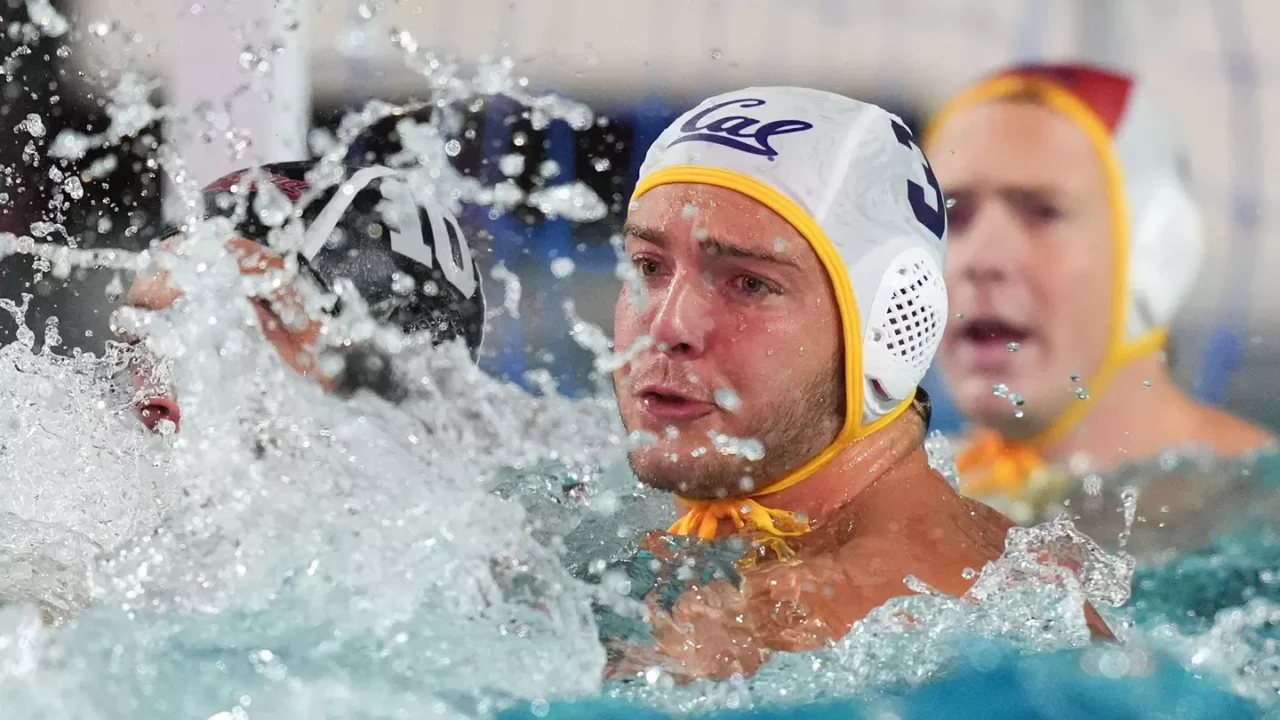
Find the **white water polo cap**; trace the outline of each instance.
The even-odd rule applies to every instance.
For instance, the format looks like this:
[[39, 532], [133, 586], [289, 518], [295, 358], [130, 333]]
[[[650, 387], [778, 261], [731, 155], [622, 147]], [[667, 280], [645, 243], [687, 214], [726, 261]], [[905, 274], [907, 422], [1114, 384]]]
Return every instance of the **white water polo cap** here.
[[[1168, 327], [1193, 288], [1204, 256], [1204, 231], [1201, 217], [1188, 185], [1185, 159], [1164, 113], [1150, 93], [1131, 76], [1097, 67], [1078, 65], [1031, 65], [1009, 68], [981, 81], [948, 102], [936, 115], [925, 134], [925, 145], [938, 152], [952, 149], [934, 147], [936, 133], [953, 115], [983, 103], [1022, 98], [1042, 105], [1066, 117], [1086, 135], [1104, 167], [1115, 255], [1112, 304], [1106, 355], [1087, 380], [1093, 397], [1099, 395], [1117, 371], [1127, 363], [1165, 347]], [[1071, 428], [1085, 413], [1089, 403], [1072, 403], [1069, 411], [1032, 442], [1049, 442]]]
[[811, 244], [830, 277], [841, 318], [845, 359], [847, 412], [843, 429], [826, 451], [790, 477], [797, 482], [836, 454], [843, 446], [882, 427], [908, 407], [939, 345], [949, 311], [942, 272], [946, 246], [946, 210], [943, 196], [929, 164], [905, 124], [882, 108], [828, 92], [798, 87], [757, 87], [726, 93], [706, 100], [677, 119], [653, 143], [641, 168], [633, 201], [657, 186], [674, 183], [699, 183], [732, 189], [754, 199], [784, 218]]

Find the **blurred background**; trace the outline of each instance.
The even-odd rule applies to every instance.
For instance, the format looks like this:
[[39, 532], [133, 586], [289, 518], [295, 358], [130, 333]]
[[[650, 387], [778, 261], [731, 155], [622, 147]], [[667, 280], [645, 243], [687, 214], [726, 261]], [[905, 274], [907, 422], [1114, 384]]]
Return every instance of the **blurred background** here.
[[[1095, 60], [1135, 71], [1167, 105], [1188, 149], [1196, 192], [1203, 204], [1212, 239], [1199, 285], [1174, 331], [1175, 375], [1199, 396], [1274, 427], [1280, 427], [1280, 286], [1272, 277], [1280, 268], [1280, 146], [1270, 132], [1280, 114], [1280, 3], [1269, 0], [478, 0], [0, 0], [2, 78], [0, 165], [0, 230], [83, 247], [143, 248], [162, 223], [165, 186], [156, 167], [159, 143], [174, 142], [199, 185], [246, 164], [308, 157], [305, 126], [335, 129], [342, 117], [374, 99], [397, 103], [431, 100], [434, 69], [457, 60], [467, 78], [483, 57], [510, 57], [530, 92], [555, 92], [587, 104], [598, 114], [590, 128], [575, 130], [561, 120], [539, 129], [516, 103], [497, 96], [466, 103], [453, 162], [464, 174], [491, 182], [503, 179], [498, 159], [514, 153], [524, 156], [523, 188], [581, 180], [611, 206], [606, 219], [586, 224], [547, 219], [529, 207], [497, 217], [486, 208], [470, 208], [464, 219], [487, 268], [500, 263], [521, 278], [519, 317], [503, 313], [493, 319], [482, 361], [486, 370], [522, 383], [528, 369], [548, 368], [568, 395], [592, 390], [591, 355], [571, 341], [563, 300], [572, 299], [581, 318], [610, 332], [617, 259], [608, 239], [617, 231], [645, 149], [667, 123], [706, 95], [752, 84], [801, 84], [842, 93], [890, 108], [918, 132], [930, 112], [964, 84], [1007, 62], [1042, 58]], [[0, 298], [34, 294], [29, 324], [36, 329], [56, 314], [65, 348], [101, 352], [112, 302], [106, 289], [120, 278], [108, 271], [77, 271], [64, 280], [18, 255], [0, 261]], [[51, 160], [47, 154], [63, 129], [93, 135], [125, 128], [126, 138], [74, 160]], [[129, 72], [137, 75], [136, 94], [175, 107], [184, 129], [144, 112], [120, 115], [120, 87]], [[391, 123], [381, 123], [363, 136], [351, 155], [372, 162], [400, 149]], [[933, 378], [939, 428], [954, 429], [959, 422]], [[502, 305], [503, 285], [490, 279], [485, 289], [493, 307]], [[554, 258], [572, 258], [573, 273], [551, 272]], [[0, 318], [0, 342], [12, 341], [14, 324]], [[248, 142], [247, 154], [235, 160], [226, 148]], [[548, 160], [560, 170], [548, 180], [538, 171]]]

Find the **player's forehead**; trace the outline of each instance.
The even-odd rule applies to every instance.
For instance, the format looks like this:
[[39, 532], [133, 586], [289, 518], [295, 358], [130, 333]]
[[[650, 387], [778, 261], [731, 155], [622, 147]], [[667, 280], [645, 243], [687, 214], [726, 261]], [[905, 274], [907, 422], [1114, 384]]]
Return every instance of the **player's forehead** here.
[[1065, 115], [1040, 103], [1023, 100], [992, 100], [962, 110], [947, 120], [930, 143], [929, 152], [935, 170], [943, 184], [951, 189], [967, 184], [985, 182], [997, 184], [1071, 188], [1082, 184], [1095, 182], [1102, 169], [1099, 155], [1081, 128]]
[[707, 250], [739, 250], [752, 253], [767, 253], [798, 266], [818, 266], [817, 256], [804, 238], [789, 222], [760, 202], [739, 192], [722, 187], [695, 183], [673, 183], [654, 188], [632, 203], [624, 229], [626, 239], [647, 241], [676, 248], [702, 247]]

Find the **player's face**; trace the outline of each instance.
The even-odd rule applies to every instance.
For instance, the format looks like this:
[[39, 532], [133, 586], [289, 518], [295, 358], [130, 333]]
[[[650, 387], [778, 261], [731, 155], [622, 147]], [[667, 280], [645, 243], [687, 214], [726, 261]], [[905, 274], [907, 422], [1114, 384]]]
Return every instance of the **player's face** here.
[[[315, 353], [321, 325], [319, 321], [309, 318], [297, 293], [286, 286], [274, 292], [271, 298], [255, 298], [251, 300], [264, 334], [276, 349], [283, 361], [300, 374], [311, 375], [315, 368]], [[129, 374], [133, 388], [142, 398], [135, 407], [135, 413], [149, 429], [160, 430], [164, 421], [171, 423], [176, 432], [180, 422], [180, 409], [176, 399], [151, 359], [144, 353], [138, 353], [130, 363]], [[170, 307], [182, 294], [170, 282], [167, 271], [153, 269], [139, 275], [128, 291], [125, 301], [126, 306], [147, 310], [163, 310]], [[239, 260], [241, 273], [259, 274], [284, 267], [283, 259], [277, 254], [246, 238], [234, 238], [227, 243]], [[161, 251], [173, 251], [180, 240], [169, 240], [162, 246]], [[125, 340], [137, 342], [143, 338], [126, 335]]]
[[[814, 250], [790, 224], [761, 204], [732, 190], [700, 184], [671, 184], [650, 190], [632, 207], [624, 230], [626, 251], [637, 275], [621, 291], [615, 307], [615, 338], [618, 352], [644, 346], [613, 376], [620, 409], [627, 430], [651, 432], [657, 442], [632, 452], [629, 460], [640, 479], [655, 487], [695, 498], [711, 499], [763, 488], [816, 455], [831, 442], [841, 426], [841, 325], [829, 279]], [[763, 449], [763, 457], [728, 452], [752, 443]]]
[[[941, 370], [961, 410], [970, 418], [1012, 437], [1026, 437], [1041, 431], [1078, 398], [1076, 392], [1099, 365], [1107, 346], [1113, 291], [1114, 244], [1103, 165], [1084, 133], [1063, 115], [1031, 103], [1002, 101], [983, 104], [957, 114], [934, 138], [928, 152], [947, 197], [952, 201], [946, 279], [952, 313], [939, 356]], [[1026, 399], [1021, 409], [993, 391], [1000, 384]]]

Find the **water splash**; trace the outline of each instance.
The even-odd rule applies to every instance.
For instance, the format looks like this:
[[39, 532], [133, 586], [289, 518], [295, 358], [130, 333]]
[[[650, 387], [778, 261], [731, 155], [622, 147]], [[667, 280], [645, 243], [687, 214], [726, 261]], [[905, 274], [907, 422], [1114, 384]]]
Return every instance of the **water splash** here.
[[1169, 651], [1190, 670], [1227, 677], [1233, 691], [1256, 702], [1265, 708], [1275, 708], [1280, 697], [1280, 662], [1277, 658], [1280, 641], [1276, 636], [1276, 628], [1280, 626], [1280, 605], [1271, 599], [1257, 598], [1246, 602], [1241, 606], [1224, 609], [1213, 620], [1211, 627], [1201, 633], [1186, 634], [1173, 623], [1160, 625], [1150, 631], [1148, 640], [1152, 645]]
[[[664, 525], [670, 506], [620, 481], [597, 483], [602, 457], [621, 461], [614, 408], [607, 402], [530, 396], [478, 373], [459, 345], [427, 353], [395, 352], [415, 390], [399, 407], [364, 394], [343, 402], [284, 369], [256, 333], [241, 279], [218, 242], [198, 242], [191, 253], [165, 265], [188, 293], [184, 303], [151, 319], [154, 350], [180, 354], [173, 381], [185, 410], [184, 432], [172, 441], [170, 480], [180, 496], [156, 532], [131, 538], [89, 567], [88, 595], [44, 592], [46, 606], [72, 608], [95, 603], [64, 631], [43, 630], [22, 610], [0, 615], [0, 663], [16, 670], [0, 675], [0, 691], [22, 708], [83, 717], [143, 706], [203, 717], [229, 712], [227, 697], [250, 697], [256, 713], [313, 711], [322, 717], [377, 717], [396, 712], [475, 716], [513, 701], [597, 693], [604, 658], [591, 608], [610, 602], [612, 585], [587, 586], [568, 574], [566, 565], [590, 572], [627, 553], [636, 530]], [[713, 707], [741, 701], [774, 703], [863, 690], [881, 683], [921, 680], [947, 667], [955, 639], [970, 633], [1023, 637], [1030, 648], [1076, 646], [1086, 636], [1079, 609], [1086, 596], [1109, 597], [1104, 562], [1065, 525], [1010, 536], [1010, 554], [990, 567], [965, 598], [929, 595], [900, 599], [873, 613], [830, 651], [777, 658], [754, 683], [694, 684], [691, 696], [668, 687], [661, 678], [631, 699], [658, 706]], [[63, 553], [47, 552], [42, 578], [85, 571]], [[1068, 557], [1075, 567], [1043, 569], [1044, 554]], [[13, 573], [37, 566], [18, 560]]]
[[70, 28], [69, 23], [66, 18], [56, 11], [48, 0], [27, 0], [28, 15], [32, 24], [38, 28], [41, 33], [49, 37], [59, 37], [67, 33]]
[[0, 259], [14, 255], [27, 255], [49, 264], [50, 270], [56, 277], [67, 278], [72, 267], [123, 270], [136, 271], [147, 262], [147, 255], [113, 248], [104, 248], [83, 250], [55, 244], [38, 242], [31, 236], [16, 236], [10, 233], [0, 233]]
[[[504, 699], [587, 693], [598, 687], [603, 658], [590, 608], [608, 595], [569, 576], [554, 552], [530, 539], [522, 506], [484, 492], [494, 475], [553, 462], [596, 462], [619, 451], [616, 411], [608, 403], [532, 397], [480, 374], [460, 347], [416, 354], [396, 333], [376, 331], [355, 301], [331, 325], [335, 341], [371, 339], [389, 351], [411, 381], [411, 397], [398, 407], [364, 395], [342, 402], [286, 371], [260, 337], [244, 295], [285, 277], [241, 278], [217, 239], [227, 230], [218, 223], [194, 223], [199, 208], [188, 202], [189, 253], [158, 258], [186, 297], [149, 325], [148, 351], [175, 361], [172, 385], [184, 407], [184, 433], [166, 440], [143, 432], [126, 411], [132, 398], [90, 406], [107, 412], [77, 430], [123, 429], [133, 444], [111, 436], [102, 445], [122, 461], [156, 460], [157, 442], [167, 457], [162, 485], [168, 501], [147, 518], [126, 511], [102, 541], [79, 531], [75, 517], [58, 526], [29, 519], [39, 508], [21, 507], [24, 519], [6, 524], [1, 558], [7, 601], [37, 601], [45, 617], [56, 619], [94, 604], [67, 633], [34, 632], [36, 641], [5, 644], [32, 633], [30, 617], [18, 613], [0, 620], [0, 647], [22, 647], [23, 661], [0, 658], [4, 667], [24, 669], [0, 679], [6, 697], [29, 709], [56, 708], [56, 714], [94, 716], [109, 683], [94, 668], [140, 667], [122, 680], [140, 698], [155, 679], [172, 674], [177, 689], [188, 647], [205, 647], [236, 678], [162, 701], [210, 716], [232, 711], [212, 700], [231, 685], [249, 686], [259, 676], [289, 684], [285, 691], [262, 690], [287, 715], [326, 697], [324, 711], [353, 714], [388, 705], [469, 715]], [[62, 132], [50, 154], [70, 160], [130, 137], [168, 112], [145, 101], [153, 86], [128, 75], [111, 97], [111, 126], [99, 136]], [[29, 238], [6, 238], [0, 251], [30, 254], [53, 267], [92, 266], [128, 271], [149, 258], [107, 250], [80, 251], [40, 244]], [[15, 475], [38, 486], [40, 497], [66, 499], [80, 509], [96, 506], [48, 484], [48, 460], [60, 454], [27, 438], [3, 448]], [[401, 126], [412, 160], [440, 170], [441, 127], [405, 122]], [[138, 472], [81, 454], [76, 461], [100, 486], [71, 477], [80, 488], [110, 494]], [[56, 378], [52, 356], [29, 377], [6, 385], [22, 404]], [[550, 213], [559, 202], [580, 215], [590, 199], [574, 188], [552, 188], [535, 199]], [[169, 148], [159, 148], [160, 164], [188, 195], [195, 186]], [[415, 165], [416, 192], [457, 201], [420, 165]], [[347, 142], [373, 118], [396, 110], [376, 103], [345, 127]], [[86, 355], [82, 372], [99, 382], [119, 368]], [[250, 210], [270, 225], [288, 215], [267, 197]], [[4, 349], [23, 362], [39, 357], [29, 342]], [[359, 681], [371, 667], [401, 690]], [[604, 495], [590, 505], [598, 516], [619, 505]], [[321, 162], [314, 175], [335, 181], [339, 166]], [[55, 656], [60, 668], [31, 674], [32, 668]], [[329, 688], [300, 703], [299, 689]], [[543, 116], [570, 103], [539, 103]], [[47, 688], [64, 683], [79, 690], [51, 694]], [[261, 637], [271, 637], [275, 651], [257, 647]]]
[[[18, 343], [0, 351], [0, 408], [37, 432], [3, 434], [0, 456], [27, 490], [28, 503], [0, 511], [0, 588], [0, 680], [8, 711], [29, 716], [361, 717], [485, 715], [511, 701], [597, 693], [603, 660], [593, 606], [623, 608], [621, 583], [585, 584], [568, 571], [600, 576], [609, 562], [627, 554], [637, 531], [666, 525], [672, 512], [666, 497], [646, 495], [622, 468], [625, 445], [611, 401], [531, 396], [476, 371], [459, 345], [427, 353], [393, 332], [373, 327], [356, 300], [330, 325], [335, 340], [371, 340], [389, 353], [409, 381], [409, 397], [398, 406], [364, 393], [342, 401], [287, 371], [260, 337], [244, 294], [291, 275], [241, 279], [213, 223], [188, 256], [163, 262], [188, 297], [151, 323], [148, 349], [174, 361], [173, 384], [184, 406], [184, 432], [169, 439], [142, 433], [126, 412], [132, 397], [110, 393], [117, 356], [60, 358], [33, 346], [34, 333], [22, 325]], [[895, 600], [876, 610], [830, 649], [778, 656], [755, 680], [676, 687], [658, 671], [644, 687], [613, 691], [642, 703], [687, 709], [795, 702], [931, 678], [955, 658], [955, 646], [971, 635], [1014, 638], [1029, 649], [1075, 647], [1087, 641], [1082, 602], [1123, 603], [1131, 560], [1106, 556], [1064, 522], [1011, 533], [1006, 556], [986, 567], [971, 591], [959, 599], [931, 592]], [[559, 118], [579, 128], [592, 122], [589, 109], [561, 98], [530, 97], [509, 59], [483, 65], [471, 81], [460, 80], [456, 65], [421, 49], [409, 33], [392, 28], [391, 36], [440, 102], [432, 121], [399, 120], [405, 151], [395, 162], [412, 169], [415, 193], [450, 203], [479, 202], [501, 209], [526, 201], [573, 219], [594, 219], [601, 208], [571, 185], [524, 197], [512, 182], [486, 187], [453, 171], [447, 160], [460, 102], [500, 92], [528, 105], [536, 128]], [[110, 128], [98, 137], [64, 132], [55, 142], [55, 157], [72, 158], [136, 135], [166, 112], [148, 103], [150, 84], [129, 76], [112, 96]], [[311, 141], [326, 154], [314, 177], [336, 181], [344, 151], [371, 123], [409, 110], [375, 101], [346, 120], [333, 137], [317, 132]], [[26, 238], [5, 238], [3, 248], [38, 256], [52, 267], [88, 265], [128, 271], [143, 256], [53, 249]], [[599, 329], [583, 327], [576, 337], [599, 354], [597, 369], [616, 366], [648, 341], [612, 355]], [[161, 147], [158, 159], [181, 188], [193, 187], [169, 149]], [[265, 201], [251, 211], [279, 218], [278, 203]], [[945, 449], [934, 442], [930, 462], [948, 464]]]
[[503, 284], [503, 295], [502, 308], [512, 319], [520, 319], [519, 306], [522, 293], [522, 284], [519, 276], [510, 270], [503, 263], [498, 263], [490, 271], [490, 277]]
[[[484, 481], [500, 469], [527, 467], [550, 460], [595, 460], [620, 443], [607, 404], [532, 397], [481, 374], [460, 346], [398, 357], [414, 380], [412, 397], [399, 407], [366, 395], [343, 402], [285, 369], [258, 335], [235, 264], [218, 242], [194, 241], [187, 256], [168, 260], [167, 269], [186, 293], [183, 303], [152, 320], [152, 350], [179, 355], [172, 383], [184, 406], [184, 432], [172, 440], [168, 485], [180, 496], [157, 531], [136, 533], [92, 568], [90, 594], [96, 605], [70, 634], [45, 637], [41, 657], [63, 657], [84, 679], [118, 652], [164, 674], [178, 671], [173, 661], [193, 645], [215, 644], [218, 656], [247, 658], [265, 635], [298, 680], [313, 671], [326, 683], [372, 662], [385, 678], [432, 677], [411, 707], [470, 707], [499, 698], [588, 692], [598, 686], [603, 660], [590, 607], [598, 592], [571, 578], [552, 552], [530, 540], [521, 507], [483, 492]], [[7, 697], [37, 694], [27, 682], [51, 683], [48, 676], [7, 679]], [[93, 684], [58, 701], [70, 713], [92, 703]], [[32, 552], [5, 554], [10, 577], [35, 566]], [[117, 484], [132, 473], [89, 458], [89, 469], [105, 471], [103, 482]], [[25, 444], [14, 453], [43, 463], [53, 449]], [[83, 604], [37, 586], [47, 605]], [[66, 566], [79, 573], [96, 543]], [[38, 482], [46, 475], [33, 469], [22, 476]], [[209, 699], [197, 692], [184, 708]], [[8, 386], [31, 392], [29, 380]], [[46, 569], [31, 577], [57, 578]], [[366, 702], [372, 688], [358, 687]], [[473, 672], [483, 664], [494, 674]]]
[[[554, 95], [537, 96], [527, 92], [528, 80], [515, 74], [515, 62], [510, 58], [481, 58], [471, 78], [462, 77], [460, 64], [422, 50], [408, 31], [392, 30], [392, 41], [401, 48], [406, 66], [424, 77], [434, 102], [399, 105], [372, 100], [361, 111], [344, 116], [335, 135], [314, 131], [310, 146], [325, 155], [321, 163], [336, 171], [353, 143], [374, 124], [398, 116], [395, 127], [403, 148], [385, 161], [387, 165], [403, 170], [414, 194], [421, 199], [433, 198], [457, 212], [463, 203], [489, 206], [501, 213], [525, 202], [548, 216], [586, 223], [606, 217], [609, 206], [582, 182], [551, 184], [526, 194], [511, 180], [489, 186], [458, 171], [449, 161], [457, 152], [456, 136], [464, 124], [460, 107], [483, 107], [476, 104], [503, 95], [524, 107], [535, 130], [545, 129], [553, 120], [562, 120], [578, 131], [591, 126], [595, 114], [584, 104]], [[501, 169], [509, 176], [518, 175], [521, 170], [504, 161]], [[432, 119], [425, 123], [412, 116], [430, 108]], [[544, 180], [555, 176], [556, 170], [543, 167]]]
[[92, 135], [69, 129], [63, 130], [56, 137], [47, 154], [52, 158], [71, 160], [81, 160], [89, 151], [116, 146], [123, 140], [137, 137], [146, 129], [161, 120], [170, 117], [171, 113], [152, 104], [149, 99], [159, 86], [159, 81], [146, 79], [135, 73], [125, 73], [109, 95], [105, 108], [109, 121], [108, 128], [101, 133]]
[[1118, 537], [1118, 546], [1122, 550], [1127, 546], [1128, 540], [1132, 533], [1132, 529], [1136, 516], [1136, 512], [1139, 492], [1137, 488], [1133, 487], [1126, 487], [1121, 490], [1121, 495], [1124, 523], [1124, 529]]
[[862, 696], [904, 685], [916, 685], [939, 675], [963, 656], [975, 637], [998, 638], [1019, 647], [1039, 651], [1087, 646], [1090, 636], [1083, 610], [1086, 599], [1111, 603], [1126, 596], [1132, 565], [1115, 560], [1065, 522], [1011, 531], [1007, 550], [1001, 558], [987, 565], [972, 588], [963, 597], [948, 596], [921, 583], [912, 589], [920, 594], [896, 598], [875, 609], [828, 649], [801, 653], [777, 653], [751, 680], [735, 679], [723, 682], [697, 681], [681, 687], [659, 672], [646, 682], [610, 687], [609, 695], [681, 713], [762, 706], [794, 705], [839, 697]]
[[34, 602], [47, 618], [60, 619], [83, 606], [89, 594], [83, 583], [91, 558], [155, 527], [175, 499], [169, 479], [168, 450], [163, 439], [145, 433], [131, 412], [133, 398], [109, 381], [126, 360], [123, 349], [112, 344], [103, 359], [83, 352], [69, 357], [55, 354], [59, 341], [54, 320], [46, 327], [44, 348], [34, 349], [34, 333], [25, 324], [29, 295], [21, 305], [0, 298], [0, 305], [18, 325], [17, 341], [0, 349], [0, 520], [0, 603]]
[[924, 446], [930, 466], [941, 475], [953, 488], [958, 490], [960, 481], [959, 472], [956, 465], [957, 451], [949, 438], [940, 431], [934, 430], [929, 432], [924, 441]]

